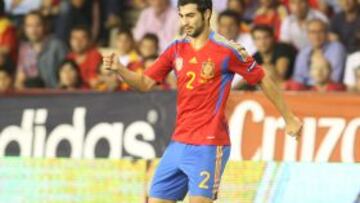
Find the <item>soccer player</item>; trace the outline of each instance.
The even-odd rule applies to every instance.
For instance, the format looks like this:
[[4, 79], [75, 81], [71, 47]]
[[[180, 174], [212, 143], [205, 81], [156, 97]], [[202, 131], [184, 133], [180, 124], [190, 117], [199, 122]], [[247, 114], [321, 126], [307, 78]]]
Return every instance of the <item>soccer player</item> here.
[[153, 178], [150, 190], [150, 203], [172, 203], [183, 199], [188, 192], [191, 203], [211, 203], [216, 199], [221, 177], [230, 152], [230, 142], [228, 128], [224, 114], [225, 105], [230, 91], [231, 82], [235, 73], [242, 75], [249, 84], [259, 84], [268, 98], [278, 109], [286, 121], [286, 130], [287, 134], [299, 137], [301, 132], [302, 124], [287, 107], [278, 88], [265, 72], [244, 49], [241, 45], [228, 41], [210, 29], [209, 22], [212, 11], [212, 0], [178, 0], [178, 7], [181, 23], [186, 36], [171, 43], [151, 67], [142, 74], [129, 71], [117, 61], [114, 55], [104, 57], [104, 67], [116, 73], [135, 89], [146, 92], [152, 89], [155, 85], [163, 82], [169, 72], [173, 70], [177, 76], [178, 92], [176, 126], [171, 142], [165, 151]]

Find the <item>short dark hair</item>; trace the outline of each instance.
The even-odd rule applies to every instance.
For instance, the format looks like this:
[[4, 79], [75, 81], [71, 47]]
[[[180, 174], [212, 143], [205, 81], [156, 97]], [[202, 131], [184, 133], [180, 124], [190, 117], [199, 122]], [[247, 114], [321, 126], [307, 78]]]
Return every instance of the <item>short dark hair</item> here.
[[159, 46], [159, 39], [156, 34], [150, 33], [146, 33], [141, 40], [141, 41], [146, 40], [150, 40], [156, 43], [157, 46]]
[[132, 33], [129, 29], [119, 29], [118, 33], [117, 31], [117, 36], [124, 34], [129, 37], [132, 41], [134, 41], [134, 37]]
[[273, 37], [275, 36], [274, 31], [274, 30], [271, 26], [267, 25], [256, 25], [251, 29], [251, 33], [253, 36], [255, 32], [258, 31], [265, 32], [269, 34], [269, 35]]
[[218, 17], [218, 23], [222, 17], [229, 17], [233, 19], [235, 19], [233, 20], [237, 23], [236, 24], [240, 26], [241, 20], [241, 19], [238, 13], [232, 10], [226, 10], [222, 12], [221, 12]]
[[178, 7], [187, 5], [188, 4], [196, 4], [198, 9], [201, 13], [204, 13], [208, 8], [211, 12], [212, 10], [212, 0], [178, 0]]
[[67, 64], [71, 65], [72, 69], [76, 71], [77, 73], [77, 83], [75, 85], [77, 88], [81, 86], [83, 82], [81, 75], [80, 68], [79, 66], [74, 60], [70, 59], [64, 59], [60, 65], [59, 66], [57, 72], [57, 78], [59, 83], [60, 81], [60, 74], [61, 70], [65, 67], [63, 66]]
[[81, 31], [85, 33], [90, 40], [92, 36], [91, 37], [91, 32], [88, 26], [86, 25], [75, 25], [75, 26], [71, 28], [71, 33], [75, 31]]

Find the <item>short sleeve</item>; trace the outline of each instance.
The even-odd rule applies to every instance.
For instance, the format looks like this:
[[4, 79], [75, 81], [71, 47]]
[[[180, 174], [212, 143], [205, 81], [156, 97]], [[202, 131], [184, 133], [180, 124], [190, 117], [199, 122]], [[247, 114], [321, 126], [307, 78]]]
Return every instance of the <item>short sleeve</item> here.
[[265, 74], [265, 73], [261, 66], [257, 64], [253, 57], [247, 54], [247, 52], [243, 49], [238, 52], [234, 50], [232, 52], [230, 56], [229, 71], [232, 72], [239, 74], [251, 85], [255, 85], [261, 81]]
[[175, 51], [174, 51], [176, 44], [177, 43], [173, 43], [173, 45], [170, 45], [158, 58], [154, 63], [152, 66], [151, 66], [146, 70], [145, 70], [144, 74], [157, 82], [158, 84], [163, 82], [168, 74], [171, 72], [173, 65], [173, 60], [175, 56]]

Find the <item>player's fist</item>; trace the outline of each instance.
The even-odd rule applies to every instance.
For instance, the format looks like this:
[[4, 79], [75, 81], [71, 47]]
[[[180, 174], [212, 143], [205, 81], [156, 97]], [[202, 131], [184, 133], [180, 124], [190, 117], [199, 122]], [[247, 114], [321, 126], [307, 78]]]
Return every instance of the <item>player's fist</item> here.
[[296, 138], [296, 140], [299, 140], [300, 136], [301, 138], [303, 124], [298, 117], [293, 117], [293, 118], [288, 121], [287, 120], [286, 127], [286, 132], [287, 134]]
[[108, 71], [118, 73], [120, 67], [115, 53], [110, 53], [112, 54], [104, 55], [103, 58], [103, 64], [102, 68], [106, 71]]

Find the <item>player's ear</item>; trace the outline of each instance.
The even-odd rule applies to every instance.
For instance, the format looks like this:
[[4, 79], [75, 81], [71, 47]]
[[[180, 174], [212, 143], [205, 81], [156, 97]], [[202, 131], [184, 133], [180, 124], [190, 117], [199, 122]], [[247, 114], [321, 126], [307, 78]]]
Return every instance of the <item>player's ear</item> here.
[[210, 9], [206, 9], [204, 13], [204, 17], [207, 21], [208, 22], [210, 23], [210, 19], [212, 14], [212, 11]]

